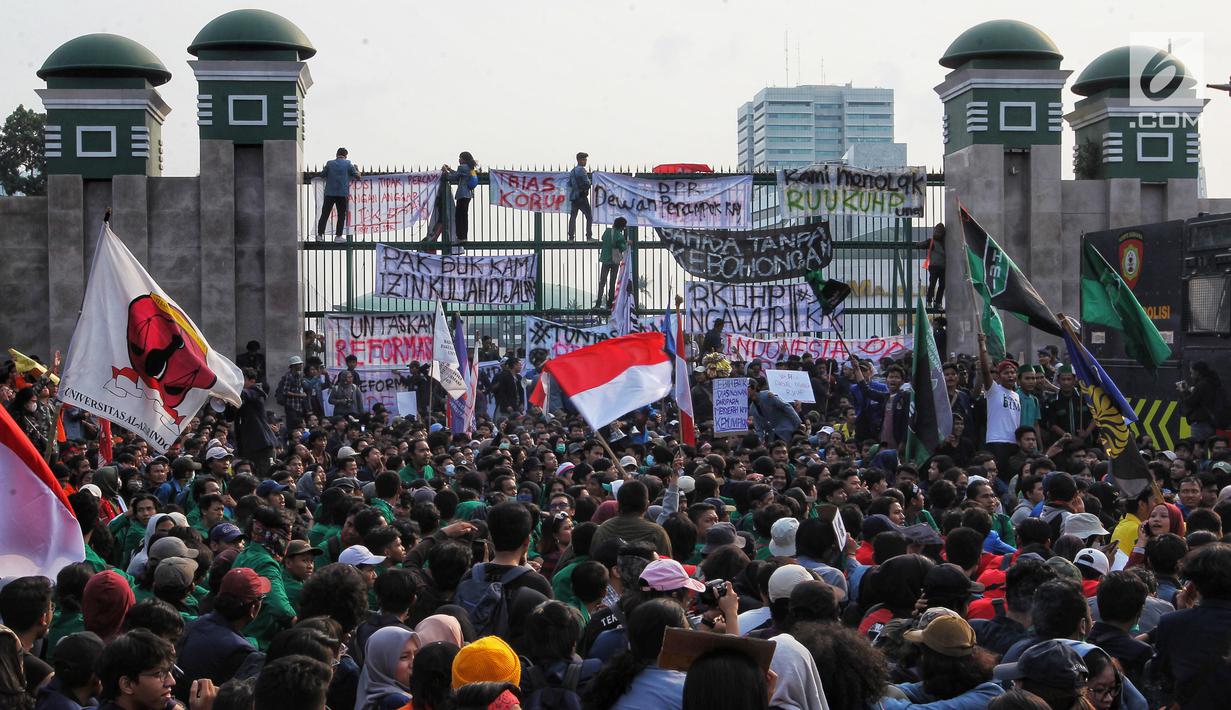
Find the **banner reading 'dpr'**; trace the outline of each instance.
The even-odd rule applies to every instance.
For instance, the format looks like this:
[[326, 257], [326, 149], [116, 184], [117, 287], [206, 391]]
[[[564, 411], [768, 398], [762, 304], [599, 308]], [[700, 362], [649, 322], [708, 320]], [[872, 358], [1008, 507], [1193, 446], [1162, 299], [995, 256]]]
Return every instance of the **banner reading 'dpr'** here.
[[593, 174], [592, 198], [595, 223], [611, 224], [616, 217], [623, 217], [633, 226], [679, 227], [686, 228], [747, 228], [751, 226], [752, 175], [703, 178], [635, 178], [611, 173], [597, 172]]
[[718, 317], [724, 320], [724, 332], [763, 334], [782, 334], [833, 331], [835, 318], [841, 323], [841, 308], [832, 316], [825, 316], [810, 287], [805, 284], [767, 285], [738, 285], [709, 282], [687, 282], [686, 287], [687, 331], [697, 333], [706, 332]]
[[534, 212], [557, 213], [565, 213], [569, 212], [568, 193], [568, 172], [541, 172], [498, 170], [492, 169], [489, 174], [490, 205]]
[[756, 283], [802, 277], [809, 272], [827, 267], [833, 257], [833, 246], [828, 222], [822, 221], [816, 224], [748, 231], [657, 229], [658, 236], [667, 246], [680, 266], [692, 275], [709, 280], [730, 283]]
[[776, 175], [780, 212], [783, 219], [789, 219], [836, 214], [881, 217], [925, 217], [926, 183], [926, 170], [921, 167], [862, 169], [835, 163], [823, 163], [805, 167], [780, 169]]
[[435, 255], [378, 244], [376, 248], [376, 296], [472, 304], [519, 305], [534, 302], [536, 293], [535, 281], [537, 256], [533, 254], [501, 256], [457, 256]]
[[[357, 235], [375, 234], [403, 229], [429, 218], [439, 192], [440, 172], [420, 172], [370, 176], [350, 182], [347, 225]], [[324, 179], [315, 176], [312, 181], [316, 205], [321, 208], [324, 198]], [[333, 233], [337, 213], [332, 212], [325, 233]], [[314, 218], [311, 225], [317, 224]]]

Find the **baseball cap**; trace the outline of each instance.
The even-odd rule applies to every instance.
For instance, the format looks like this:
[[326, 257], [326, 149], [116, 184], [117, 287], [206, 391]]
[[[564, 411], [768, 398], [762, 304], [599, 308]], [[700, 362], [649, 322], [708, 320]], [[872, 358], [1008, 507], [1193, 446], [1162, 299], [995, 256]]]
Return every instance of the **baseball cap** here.
[[1096, 535], [1106, 535], [1110, 533], [1102, 526], [1097, 516], [1091, 513], [1079, 513], [1067, 516], [1064, 520], [1062, 526], [1062, 533], [1074, 535], [1084, 540], [1089, 537]]
[[657, 591], [673, 591], [683, 588], [698, 592], [704, 591], [705, 585], [700, 581], [690, 577], [679, 562], [672, 559], [660, 559], [651, 562], [643, 570], [640, 575], [640, 582], [642, 586]]
[[985, 586], [974, 581], [959, 567], [951, 563], [943, 563], [937, 565], [926, 573], [923, 583], [923, 590], [930, 599], [944, 597], [954, 594], [983, 592]]
[[245, 537], [241, 529], [232, 523], [224, 522], [216, 525], [210, 530], [209, 539], [210, 543], [225, 542], [232, 542]]
[[411, 495], [413, 502], [416, 503], [433, 502], [437, 492], [429, 486], [423, 486], [413, 491]]
[[175, 537], [164, 537], [150, 545], [148, 553], [149, 560], [163, 560], [174, 557], [195, 559], [200, 552], [195, 548], [189, 548], [183, 540]]
[[[187, 456], [180, 456], [169, 464], [173, 473], [182, 473], [188, 471], [201, 470], [201, 464]], [[214, 447], [225, 451], [221, 447]]]
[[965, 657], [973, 654], [976, 644], [976, 635], [967, 621], [959, 616], [945, 614], [932, 619], [924, 628], [907, 631], [903, 635], [905, 639], [913, 643], [925, 645], [934, 652], [950, 657]]
[[1213, 464], [1211, 468], [1218, 471], [1231, 474], [1231, 463], [1224, 461], [1220, 461]]
[[1179, 456], [1173, 451], [1169, 450], [1165, 450], [1160, 453], [1169, 460], [1168, 461], [1174, 462]]
[[312, 547], [308, 541], [300, 539], [295, 539], [290, 541], [284, 556], [289, 557], [305, 554], [319, 555], [325, 551]]
[[294, 355], [289, 358], [288, 363], [291, 366], [304, 364], [304, 360], [298, 355]]
[[835, 429], [831, 426], [824, 426], [820, 428], [819, 433], [820, 433], [832, 436], [835, 432]]
[[736, 543], [737, 535], [734, 525], [728, 522], [719, 522], [709, 527], [706, 532], [704, 545], [701, 550], [701, 555], [707, 555], [724, 546]]
[[636, 459], [632, 456], [625, 456], [620, 459], [619, 464], [621, 468], [638, 467], [638, 463]]
[[90, 483], [82, 486], [80, 490], [84, 492], [88, 492], [96, 498], [101, 500], [102, 496], [101, 489], [97, 485]]
[[926, 523], [919, 523], [914, 525], [903, 527], [900, 531], [907, 539], [911, 544], [925, 545], [938, 545], [943, 544], [943, 539], [936, 530]]
[[695, 488], [695, 480], [692, 476], [680, 476], [677, 484], [680, 491], [686, 493], [691, 493]]
[[1014, 369], [1020, 369], [1019, 363], [1009, 358], [1006, 358], [997, 363], [996, 367], [996, 371], [999, 372], [1006, 368], [1011, 367]]
[[351, 458], [356, 456], [357, 452], [350, 446], [341, 446], [337, 452], [336, 459]]
[[455, 656], [452, 665], [452, 687], [456, 689], [471, 683], [486, 682], [507, 682], [520, 686], [521, 674], [521, 666], [518, 656], [508, 644], [498, 636], [485, 636], [463, 647]]
[[789, 598], [792, 592], [799, 583], [816, 579], [809, 571], [800, 565], [794, 564], [789, 564], [777, 568], [770, 577], [768, 585], [768, 594], [771, 602], [784, 598]]
[[209, 449], [206, 454], [206, 460], [215, 460], [227, 458], [231, 458], [232, 454], [224, 448], [220, 446], [216, 446]]
[[377, 565], [383, 563], [386, 557], [374, 555], [366, 546], [360, 545], [355, 545], [342, 550], [337, 562], [354, 566], [367, 565]]
[[562, 476], [569, 472], [575, 468], [574, 464], [570, 462], [564, 462], [559, 465], [556, 470], [555, 475], [558, 477]]
[[154, 573], [154, 586], [176, 585], [185, 587], [190, 586], [197, 569], [197, 561], [181, 557], [169, 557], [160, 561]]
[[862, 520], [860, 533], [863, 540], [867, 541], [871, 541], [874, 537], [882, 532], [893, 531], [902, 532], [903, 528], [893, 522], [887, 515], [881, 514], [875, 514], [867, 516]]
[[1065, 641], [1058, 639], [1050, 639], [1033, 645], [1024, 651], [1017, 662], [997, 665], [994, 670], [994, 678], [998, 681], [1008, 681], [1026, 679], [1034, 683], [1053, 688], [1069, 690], [1083, 688], [1088, 679], [1088, 669], [1077, 651]]
[[360, 485], [355, 479], [343, 476], [338, 478], [327, 486], [329, 488], [341, 488], [351, 490], [360, 490]]
[[771, 540], [768, 547], [772, 556], [787, 557], [793, 557], [796, 553], [796, 534], [800, 524], [797, 518], [785, 517], [774, 522], [771, 528]]
[[1072, 562], [1065, 558], [1060, 556], [1054, 556], [1049, 558], [1044, 562], [1055, 571], [1059, 577], [1079, 582], [1083, 581], [1080, 570]]
[[1102, 551], [1092, 548], [1084, 548], [1078, 552], [1073, 561], [1074, 564], [1080, 567], [1086, 567], [1095, 570], [1102, 575], [1106, 575], [1110, 569], [1108, 560], [1106, 556]]
[[269, 480], [262, 481], [256, 490], [256, 495], [263, 498], [268, 496], [273, 493], [285, 491], [289, 486], [277, 483], [277, 482], [271, 479]]
[[219, 590], [219, 594], [226, 594], [249, 603], [256, 600], [271, 590], [271, 584], [268, 579], [259, 575], [252, 568], [233, 568], [223, 576]]
[[93, 669], [96, 665], [104, 650], [105, 644], [97, 634], [87, 631], [81, 631], [64, 637], [56, 644], [50, 658], [56, 666], [60, 668], [70, 667], [76, 669]]

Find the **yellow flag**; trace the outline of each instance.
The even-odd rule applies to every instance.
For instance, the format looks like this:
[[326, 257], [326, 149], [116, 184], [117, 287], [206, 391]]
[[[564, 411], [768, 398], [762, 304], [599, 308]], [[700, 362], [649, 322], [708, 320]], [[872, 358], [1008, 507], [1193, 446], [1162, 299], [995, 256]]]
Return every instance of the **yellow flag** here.
[[[8, 348], [8, 353], [13, 358], [17, 371], [21, 373], [32, 372], [39, 377], [43, 376], [47, 370], [45, 366], [29, 357], [12, 348]], [[59, 377], [53, 373], [49, 379], [55, 384], [59, 385]]]

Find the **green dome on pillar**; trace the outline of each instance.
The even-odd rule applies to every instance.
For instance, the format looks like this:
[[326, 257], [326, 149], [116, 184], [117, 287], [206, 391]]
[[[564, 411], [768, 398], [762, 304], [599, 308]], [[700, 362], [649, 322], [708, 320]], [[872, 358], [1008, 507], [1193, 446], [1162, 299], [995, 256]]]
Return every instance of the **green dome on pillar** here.
[[1090, 96], [1102, 91], [1111, 90], [1128, 91], [1135, 77], [1131, 67], [1133, 54], [1148, 59], [1141, 73], [1141, 79], [1152, 79], [1162, 76], [1170, 76], [1172, 72], [1182, 82], [1175, 88], [1190, 88], [1196, 84], [1195, 78], [1180, 59], [1167, 50], [1144, 46], [1121, 46], [1108, 51], [1098, 56], [1081, 72], [1071, 90], [1082, 96]]
[[1051, 38], [1035, 26], [1018, 20], [1002, 19], [981, 23], [966, 30], [952, 42], [940, 60], [942, 66], [954, 69], [971, 62], [1006, 65], [1006, 61], [1020, 66], [1023, 59], [1028, 67], [1041, 61], [1057, 69], [1063, 56]]
[[57, 79], [100, 78], [143, 79], [153, 86], [165, 84], [170, 80], [171, 74], [153, 52], [137, 42], [122, 36], [112, 34], [96, 33], [81, 36], [68, 41], [52, 52], [37, 73], [38, 77], [51, 83]]
[[189, 53], [202, 59], [233, 59], [254, 58], [258, 55], [268, 57], [271, 53], [285, 55], [276, 58], [301, 61], [316, 55], [316, 50], [304, 33], [291, 21], [274, 13], [257, 9], [244, 9], [226, 13], [209, 22], [197, 35], [188, 49]]

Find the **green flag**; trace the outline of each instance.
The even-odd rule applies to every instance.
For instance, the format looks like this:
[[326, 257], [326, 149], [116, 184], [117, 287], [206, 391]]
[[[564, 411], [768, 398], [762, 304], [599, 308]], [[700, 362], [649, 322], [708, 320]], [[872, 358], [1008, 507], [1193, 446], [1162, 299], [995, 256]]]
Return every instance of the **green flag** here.
[[983, 268], [983, 259], [968, 248], [966, 252], [970, 278], [975, 292], [981, 298], [981, 303], [976, 303], [975, 307], [979, 311], [980, 327], [986, 338], [986, 344], [989, 355], [993, 363], [998, 362], [1006, 357], [1007, 353], [1002, 322], [996, 309], [992, 304], [990, 295], [986, 286]]
[[[1062, 328], [1040, 295], [1008, 255], [978, 223], [964, 206], [960, 206], [960, 215], [971, 271], [972, 282], [986, 303], [1000, 310], [1007, 312], [1035, 328], [1056, 336], [1062, 335]], [[989, 354], [996, 355], [991, 351], [995, 332], [985, 328], [989, 347]], [[1003, 330], [999, 331], [999, 339], [1003, 344]], [[988, 322], [988, 315], [984, 312], [984, 322]]]
[[926, 313], [923, 300], [919, 297], [916, 308], [914, 332], [915, 343], [911, 381], [911, 408], [909, 416], [906, 443], [905, 458], [915, 465], [921, 465], [952, 432], [953, 416], [943, 373], [942, 363]]
[[1142, 364], [1152, 373], [1173, 353], [1128, 286], [1089, 241], [1083, 242], [1081, 278], [1081, 317], [1083, 322], [1096, 323], [1121, 332], [1127, 355]]

